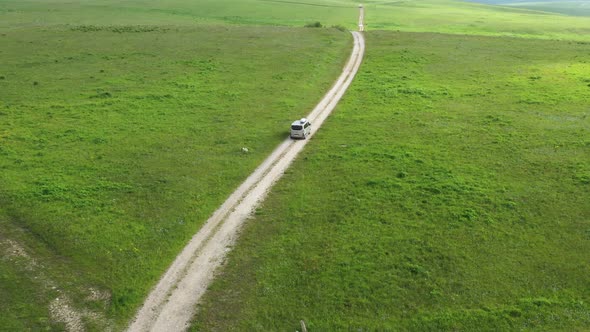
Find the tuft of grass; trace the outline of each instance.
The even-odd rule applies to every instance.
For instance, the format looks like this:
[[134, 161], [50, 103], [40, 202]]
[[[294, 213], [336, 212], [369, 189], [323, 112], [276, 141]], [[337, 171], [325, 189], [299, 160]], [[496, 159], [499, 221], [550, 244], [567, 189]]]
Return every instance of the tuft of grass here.
[[[585, 179], [590, 165], [590, 119], [587, 115], [590, 93], [582, 79], [590, 69], [583, 65], [590, 48], [584, 44], [543, 40], [379, 31], [367, 33], [366, 60], [342, 102], [246, 226], [222, 273], [209, 289], [199, 308], [191, 330], [293, 330], [303, 318], [310, 329], [330, 331], [342, 330], [489, 331], [525, 329], [536, 330], [578, 330], [590, 325], [590, 268], [588, 264], [590, 205], [590, 187]], [[524, 99], [535, 100], [535, 104], [519, 102]]]

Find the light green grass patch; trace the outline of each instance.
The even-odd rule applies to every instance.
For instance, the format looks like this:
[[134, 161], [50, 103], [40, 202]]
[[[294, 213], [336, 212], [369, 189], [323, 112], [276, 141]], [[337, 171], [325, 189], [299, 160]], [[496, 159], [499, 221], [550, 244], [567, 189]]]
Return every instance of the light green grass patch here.
[[435, 32], [461, 34], [475, 34], [499, 36], [513, 36], [531, 38], [558, 39], [567, 39], [589, 41], [590, 32], [590, 22], [587, 18], [566, 16], [524, 9], [490, 6], [465, 2], [445, 0], [429, 0], [427, 1], [379, 1], [369, 2], [365, 5], [366, 11], [366, 29], [371, 30], [381, 30], [379, 29], [421, 32]]

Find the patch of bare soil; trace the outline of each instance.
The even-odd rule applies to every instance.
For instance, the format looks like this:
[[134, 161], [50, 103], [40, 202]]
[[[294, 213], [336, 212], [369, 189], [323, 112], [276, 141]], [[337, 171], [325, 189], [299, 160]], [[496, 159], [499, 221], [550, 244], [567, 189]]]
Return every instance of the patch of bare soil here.
[[[78, 332], [85, 331], [87, 322], [99, 327], [104, 331], [111, 331], [113, 324], [100, 313], [86, 309], [75, 307], [67, 294], [59, 287], [58, 283], [51, 279], [42, 264], [39, 264], [36, 260], [25, 247], [16, 241], [11, 239], [0, 238], [0, 249], [3, 259], [18, 267], [25, 269], [33, 279], [39, 282], [41, 289], [44, 293], [53, 294], [57, 293], [58, 297], [50, 301], [48, 309], [51, 319], [55, 322], [64, 324], [67, 332]], [[87, 302], [99, 302], [106, 306], [110, 300], [110, 296], [109, 292], [91, 288], [87, 289], [88, 295], [85, 300]]]

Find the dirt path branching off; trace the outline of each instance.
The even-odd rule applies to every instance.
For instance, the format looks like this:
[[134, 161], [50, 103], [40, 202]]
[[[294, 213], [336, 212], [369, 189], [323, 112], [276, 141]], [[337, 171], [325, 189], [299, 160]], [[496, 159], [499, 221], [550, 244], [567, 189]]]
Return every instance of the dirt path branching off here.
[[83, 301], [86, 307], [79, 305], [75, 306], [68, 291], [57, 282], [51, 278], [46, 266], [40, 261], [23, 245], [15, 240], [6, 238], [0, 234], [0, 259], [8, 262], [15, 267], [23, 269], [31, 279], [34, 279], [39, 292], [46, 294], [51, 294], [55, 296], [49, 303], [48, 311], [52, 321], [58, 323], [62, 323], [66, 332], [81, 332], [86, 330], [89, 323], [102, 331], [112, 331], [114, 324], [98, 311], [89, 309], [89, 307], [96, 306], [105, 306], [110, 300], [110, 293], [93, 288], [84, 289], [84, 293], [89, 294]]
[[[238, 188], [214, 213], [178, 256], [151, 292], [128, 328], [128, 331], [181, 331], [187, 329], [197, 303], [214, 277], [214, 272], [221, 264], [226, 254], [236, 239], [241, 226], [265, 197], [270, 188], [282, 175], [310, 139], [298, 141], [286, 139]], [[324, 121], [334, 108], [349, 86], [360, 66], [364, 53], [364, 39], [361, 33], [353, 31], [354, 47], [350, 58], [339, 78], [331, 89], [309, 115], [308, 118], [313, 124], [314, 131], [319, 129]]]

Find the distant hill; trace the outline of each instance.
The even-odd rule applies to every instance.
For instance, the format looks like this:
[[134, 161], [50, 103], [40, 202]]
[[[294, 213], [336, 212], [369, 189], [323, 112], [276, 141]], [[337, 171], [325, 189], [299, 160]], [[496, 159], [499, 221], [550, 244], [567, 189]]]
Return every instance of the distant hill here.
[[581, 16], [590, 16], [590, 0], [568, 0], [564, 1], [548, 0], [538, 0], [534, 1], [524, 0], [469, 0], [467, 1], [493, 5], [510, 6], [530, 9], [543, 11], [554, 12], [568, 15]]
[[[532, 1], [524, 0], [473, 0], [470, 2], [475, 2], [488, 4], [501, 5], [508, 5], [525, 4], [530, 3], [528, 4], [550, 3], [556, 3], [571, 2], [569, 1], [565, 1], [545, 0]], [[586, 1], [571, 1], [572, 2], [588, 2]]]

